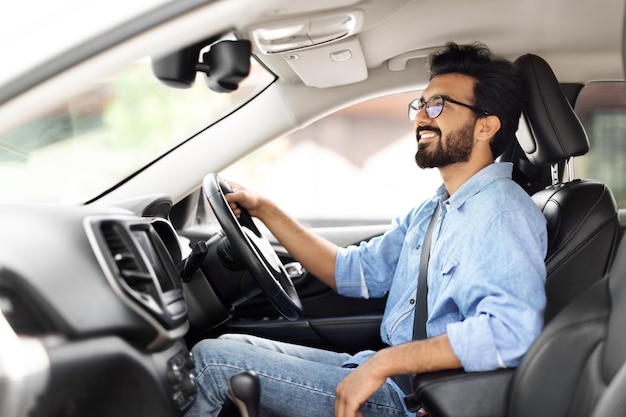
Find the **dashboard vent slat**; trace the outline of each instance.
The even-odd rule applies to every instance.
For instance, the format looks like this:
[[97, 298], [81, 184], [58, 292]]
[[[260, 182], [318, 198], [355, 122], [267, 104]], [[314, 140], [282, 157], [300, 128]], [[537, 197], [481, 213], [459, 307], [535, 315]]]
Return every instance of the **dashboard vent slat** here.
[[103, 236], [113, 257], [114, 260], [120, 271], [124, 270], [141, 271], [141, 269], [137, 260], [131, 249], [129, 248], [120, 234], [123, 229], [116, 227], [116, 224], [103, 224], [102, 228]]
[[158, 296], [158, 291], [152, 276], [130, 246], [129, 239], [124, 239], [130, 237], [125, 228], [115, 223], [103, 223], [101, 227], [102, 235], [105, 241], [117, 268], [119, 276], [124, 283], [133, 291], [138, 294], [131, 294], [143, 304], [148, 303], [153, 309]]

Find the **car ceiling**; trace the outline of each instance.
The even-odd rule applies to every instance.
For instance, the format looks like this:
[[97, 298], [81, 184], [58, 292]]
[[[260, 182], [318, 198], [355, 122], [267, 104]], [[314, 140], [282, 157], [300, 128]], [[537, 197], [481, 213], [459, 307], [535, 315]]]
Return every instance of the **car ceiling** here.
[[[364, 63], [368, 69], [376, 68], [404, 55], [421, 57], [448, 41], [463, 43], [478, 41], [484, 42], [497, 53], [511, 59], [525, 53], [535, 53], [547, 59], [563, 82], [571, 82], [593, 79], [613, 79], [622, 77], [622, 62], [616, 52], [621, 49], [621, 35], [624, 3], [613, 0], [585, 1], [551, 0], [500, 1], [494, 0], [453, 0], [443, 1], [421, 0], [387, 0], [383, 1], [352, 1], [315, 3], [318, 15], [337, 13], [341, 10], [364, 10], [364, 22], [356, 35], [364, 56]], [[256, 47], [257, 56], [271, 69], [283, 79], [300, 79], [285, 58], [291, 53], [265, 55]], [[293, 6], [286, 6], [265, 19], [266, 22], [291, 21], [303, 4], [294, 2]], [[329, 78], [337, 77], [332, 71], [321, 72], [317, 70], [314, 77]], [[298, 52], [301, 60], [316, 53], [315, 48]], [[245, 38], [250, 36], [250, 27], [240, 29]], [[329, 80], [314, 80], [318, 83], [333, 82]], [[589, 58], [581, 62], [581, 54]], [[333, 10], [323, 10], [332, 4]], [[344, 8], [336, 8], [340, 4], [345, 4]]]

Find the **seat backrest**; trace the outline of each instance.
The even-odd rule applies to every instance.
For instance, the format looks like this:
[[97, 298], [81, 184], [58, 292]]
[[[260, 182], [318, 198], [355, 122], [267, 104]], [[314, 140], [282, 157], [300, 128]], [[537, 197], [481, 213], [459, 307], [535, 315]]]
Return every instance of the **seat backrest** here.
[[[512, 417], [523, 416], [578, 417], [595, 415], [596, 408], [607, 406], [605, 396], [613, 397], [616, 389], [623, 389], [626, 363], [626, 241], [622, 240], [609, 274], [602, 279], [564, 308], [562, 312], [549, 323], [526, 355], [515, 375], [511, 389], [508, 415]], [[614, 403], [615, 398], [609, 398], [609, 404]], [[620, 398], [626, 398], [621, 391]], [[622, 408], [619, 415], [625, 415]]]
[[[583, 126], [570, 105], [548, 63], [536, 55], [528, 54], [516, 59], [515, 65], [525, 78], [527, 86], [527, 98], [523, 113], [524, 118], [530, 129], [530, 137], [518, 137], [518, 141], [529, 162], [537, 166], [552, 166], [553, 184], [531, 196], [547, 219], [548, 237], [548, 251], [546, 259], [547, 277], [546, 285], [547, 305], [544, 317], [547, 323], [567, 304], [606, 274], [611, 263], [619, 234], [618, 212], [613, 194], [605, 184], [595, 180], [574, 179], [572, 157], [585, 154], [589, 149], [589, 142]], [[569, 179], [563, 182], [559, 177], [559, 165], [568, 164]]]

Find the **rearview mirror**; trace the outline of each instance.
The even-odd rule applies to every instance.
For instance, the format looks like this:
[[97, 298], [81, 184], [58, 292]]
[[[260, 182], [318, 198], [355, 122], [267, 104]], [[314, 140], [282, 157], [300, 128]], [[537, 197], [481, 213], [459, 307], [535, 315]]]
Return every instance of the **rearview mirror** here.
[[196, 69], [205, 73], [206, 82], [210, 89], [217, 92], [230, 92], [237, 89], [240, 82], [248, 76], [250, 71], [251, 44], [249, 41], [239, 40], [237, 41], [222, 41], [215, 44], [207, 52], [203, 54], [203, 62], [197, 65]]
[[[170, 87], [179, 88], [189, 88], [194, 84], [197, 71], [205, 74], [206, 82], [209, 88], [217, 92], [231, 92], [237, 89], [240, 82], [248, 76], [250, 71], [251, 43], [246, 40], [224, 40], [214, 43], [215, 39], [211, 39], [162, 57], [152, 60], [152, 71], [159, 80]], [[202, 61], [199, 61], [201, 51], [208, 45], [211, 45], [208, 51], [202, 53]]]

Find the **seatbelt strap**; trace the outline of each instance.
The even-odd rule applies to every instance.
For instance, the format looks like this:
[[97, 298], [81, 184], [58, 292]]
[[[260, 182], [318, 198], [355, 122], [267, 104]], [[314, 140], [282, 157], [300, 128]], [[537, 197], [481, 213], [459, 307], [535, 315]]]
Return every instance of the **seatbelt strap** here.
[[426, 323], [428, 314], [427, 303], [428, 284], [427, 286], [428, 267], [433, 230], [439, 216], [440, 208], [440, 204], [438, 201], [427, 230], [422, 246], [416, 296], [416, 303], [414, 319], [413, 340], [422, 340], [427, 338], [426, 329]]
[[[440, 212], [440, 204], [438, 201], [436, 207], [431, 217], [421, 248], [422, 249], [416, 294], [413, 334], [413, 340], [421, 340], [426, 339], [426, 324], [428, 311], [427, 304], [427, 296], [428, 288], [427, 284], [428, 266], [430, 255], [430, 251], [432, 240], [432, 234]], [[413, 392], [413, 375], [396, 375], [391, 378], [400, 388], [407, 395]]]

